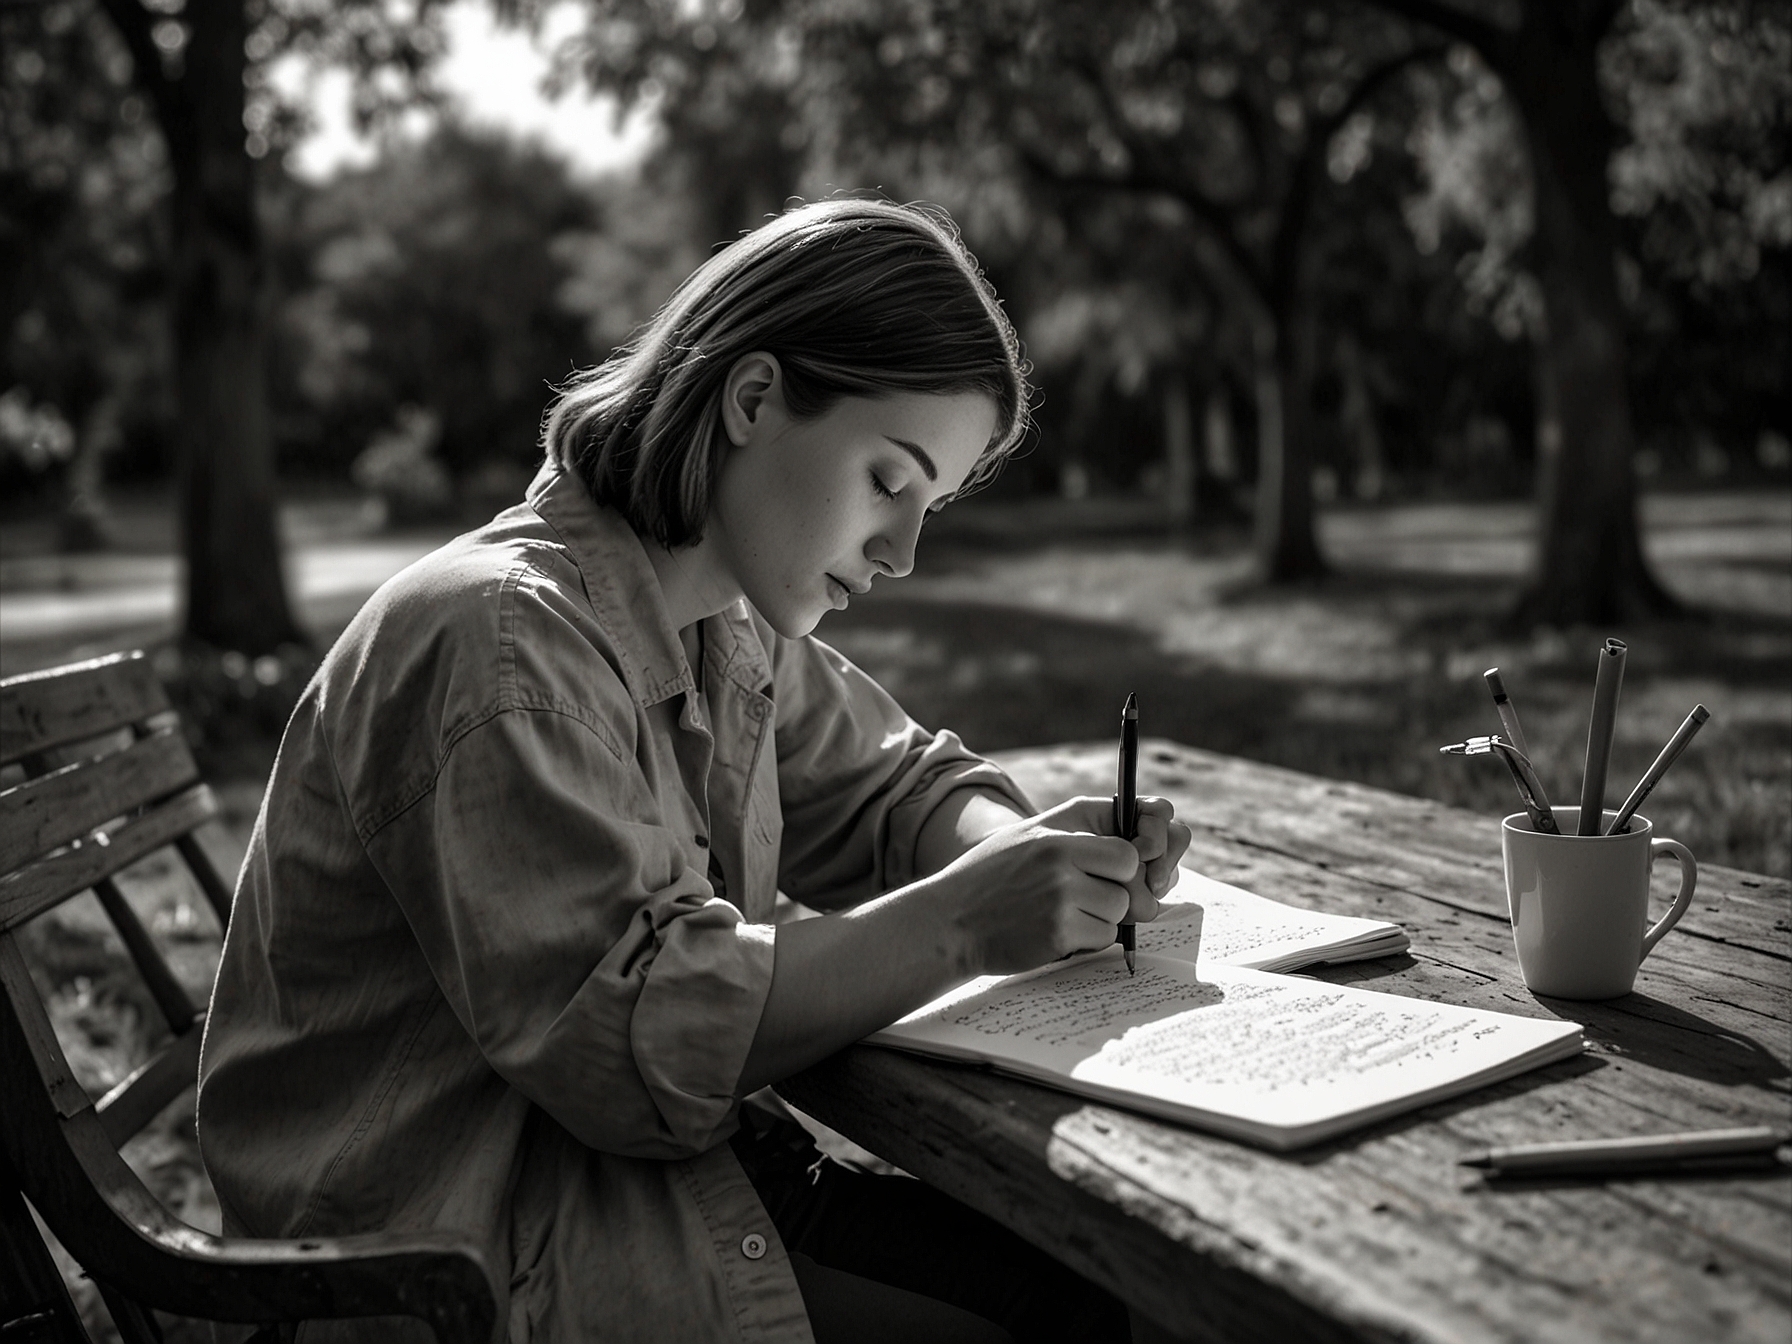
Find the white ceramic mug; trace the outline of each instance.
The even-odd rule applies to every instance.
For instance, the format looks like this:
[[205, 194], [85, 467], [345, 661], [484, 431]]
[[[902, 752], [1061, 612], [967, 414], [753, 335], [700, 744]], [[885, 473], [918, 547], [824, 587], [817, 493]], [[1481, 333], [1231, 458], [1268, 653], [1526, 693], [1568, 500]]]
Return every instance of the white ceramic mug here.
[[[1536, 994], [1575, 1000], [1612, 999], [1631, 992], [1640, 963], [1687, 910], [1696, 886], [1697, 866], [1692, 855], [1680, 841], [1653, 838], [1651, 822], [1633, 815], [1623, 835], [1576, 836], [1579, 807], [1553, 808], [1561, 835], [1536, 833], [1524, 812], [1503, 819], [1502, 842], [1509, 909], [1521, 972], [1527, 986]], [[1668, 912], [1652, 926], [1647, 925], [1651, 870], [1655, 860], [1666, 853], [1678, 861], [1681, 871], [1680, 887]], [[1607, 810], [1602, 827], [1608, 827], [1616, 813]]]

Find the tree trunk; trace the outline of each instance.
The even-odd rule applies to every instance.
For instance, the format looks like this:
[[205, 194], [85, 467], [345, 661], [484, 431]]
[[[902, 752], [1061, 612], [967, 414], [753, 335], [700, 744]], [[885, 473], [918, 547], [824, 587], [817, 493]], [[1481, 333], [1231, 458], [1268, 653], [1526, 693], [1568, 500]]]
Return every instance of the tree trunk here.
[[242, 0], [191, 0], [184, 11], [190, 26], [181, 82], [190, 111], [184, 145], [170, 145], [174, 176], [175, 313], [183, 544], [187, 563], [185, 637], [253, 655], [271, 652], [283, 644], [305, 642], [289, 608], [277, 533], [271, 438], [265, 383], [265, 279], [254, 189], [254, 164], [246, 152], [243, 120], [246, 27]]
[[1539, 544], [1530, 583], [1519, 604], [1519, 618], [1536, 625], [1606, 624], [1678, 611], [1678, 604], [1654, 579], [1640, 546], [1625, 357], [1624, 315], [1615, 278], [1616, 228], [1609, 207], [1607, 169], [1615, 134], [1599, 93], [1596, 59], [1599, 33], [1572, 26], [1554, 8], [1555, 0], [1529, 0], [1507, 79], [1523, 114], [1534, 185], [1536, 220], [1533, 245], [1544, 294], [1544, 331], [1535, 355], [1538, 454]]
[[179, 12], [188, 36], [177, 57], [165, 64], [151, 33], [157, 17], [136, 0], [100, 0], [131, 51], [137, 84], [150, 96], [167, 146], [173, 179], [173, 296], [182, 542], [186, 564], [184, 637], [253, 656], [273, 652], [283, 644], [308, 642], [292, 617], [282, 570], [275, 509], [271, 435], [266, 401], [264, 272], [254, 190], [254, 165], [245, 148], [245, 17], [243, 0], [189, 0]]
[[1186, 532], [1197, 514], [1198, 466], [1191, 403], [1187, 383], [1180, 374], [1171, 374], [1165, 381], [1162, 404], [1165, 457], [1165, 490], [1171, 527], [1178, 533]]
[[1386, 476], [1385, 457], [1362, 351], [1351, 332], [1340, 333], [1337, 348], [1337, 367], [1344, 391], [1338, 419], [1350, 446], [1352, 465], [1351, 491], [1358, 500], [1376, 502], [1384, 492]]
[[1258, 425], [1258, 477], [1254, 526], [1254, 548], [1261, 577], [1272, 583], [1318, 578], [1328, 570], [1316, 541], [1311, 483], [1312, 471], [1310, 392], [1312, 353], [1311, 314], [1278, 321], [1259, 320], [1254, 333], [1255, 397]]

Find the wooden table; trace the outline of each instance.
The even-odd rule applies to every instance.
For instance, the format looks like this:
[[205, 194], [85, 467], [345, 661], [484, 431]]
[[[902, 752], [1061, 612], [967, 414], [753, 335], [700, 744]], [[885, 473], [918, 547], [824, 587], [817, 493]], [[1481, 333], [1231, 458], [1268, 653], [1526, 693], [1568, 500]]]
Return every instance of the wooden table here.
[[[1292, 1155], [1276, 1155], [980, 1071], [864, 1046], [844, 1051], [781, 1088], [793, 1102], [895, 1163], [1012, 1226], [1182, 1338], [1205, 1341], [1457, 1341], [1787, 1344], [1792, 1338], [1792, 1180], [1787, 1174], [1488, 1186], [1454, 1163], [1486, 1144], [1792, 1121], [1792, 883], [1704, 866], [1691, 910], [1642, 967], [1634, 994], [1603, 1005], [1538, 1000], [1522, 985], [1506, 917], [1497, 818], [1155, 741], [1142, 753], [1140, 791], [1169, 796], [1195, 833], [1189, 859], [1208, 874], [1294, 905], [1397, 920], [1412, 936], [1411, 954], [1317, 972], [1324, 978], [1400, 994], [1585, 1024], [1585, 1055]], [[1001, 759], [1040, 805], [1112, 790], [1113, 744], [1106, 743], [1012, 752]], [[1667, 864], [1658, 881], [1658, 899], [1677, 869]]]

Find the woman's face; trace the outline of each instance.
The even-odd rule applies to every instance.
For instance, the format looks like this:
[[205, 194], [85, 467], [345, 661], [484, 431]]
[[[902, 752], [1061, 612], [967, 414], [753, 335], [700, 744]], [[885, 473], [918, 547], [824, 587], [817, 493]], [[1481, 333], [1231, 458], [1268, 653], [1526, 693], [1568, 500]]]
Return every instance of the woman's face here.
[[793, 638], [808, 634], [828, 609], [842, 609], [878, 575], [901, 576], [910, 572], [922, 523], [957, 492], [995, 433], [997, 410], [993, 399], [984, 393], [898, 393], [875, 398], [848, 398], [813, 420], [794, 420], [784, 403], [779, 366], [768, 356], [749, 356], [762, 364], [730, 379], [723, 421], [733, 446], [722, 465], [704, 542], [749, 601], [781, 635]]

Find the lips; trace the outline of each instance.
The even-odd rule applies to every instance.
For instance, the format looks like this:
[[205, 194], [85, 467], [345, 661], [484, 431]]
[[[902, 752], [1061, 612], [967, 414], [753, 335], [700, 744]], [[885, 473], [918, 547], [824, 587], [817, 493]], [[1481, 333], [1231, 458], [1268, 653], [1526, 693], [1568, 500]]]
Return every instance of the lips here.
[[861, 586], [851, 586], [829, 573], [826, 577], [829, 597], [832, 604], [836, 609], [845, 609], [851, 596], [864, 594], [870, 587], [869, 581]]

